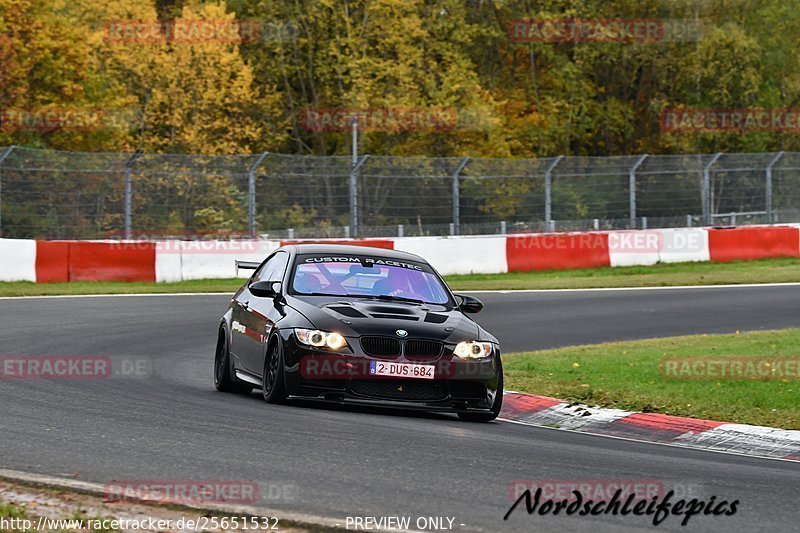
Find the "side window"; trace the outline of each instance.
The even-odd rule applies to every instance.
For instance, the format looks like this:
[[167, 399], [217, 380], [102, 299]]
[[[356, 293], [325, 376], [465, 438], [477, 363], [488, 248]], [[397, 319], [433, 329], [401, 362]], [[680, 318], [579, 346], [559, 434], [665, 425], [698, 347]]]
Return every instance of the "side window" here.
[[288, 264], [289, 255], [285, 252], [278, 252], [264, 264], [257, 274], [257, 279], [260, 281], [277, 281], [281, 280]]

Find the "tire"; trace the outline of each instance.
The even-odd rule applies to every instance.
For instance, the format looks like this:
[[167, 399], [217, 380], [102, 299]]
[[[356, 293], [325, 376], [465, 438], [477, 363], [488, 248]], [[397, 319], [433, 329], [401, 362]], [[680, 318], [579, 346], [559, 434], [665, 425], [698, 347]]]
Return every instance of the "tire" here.
[[225, 330], [221, 328], [219, 334], [215, 355], [214, 378], [215, 388], [220, 392], [244, 394], [248, 394], [252, 392], [252, 387], [244, 384], [235, 379], [232, 375], [231, 370], [231, 362]]
[[502, 408], [503, 394], [504, 389], [503, 384], [503, 378], [502, 363], [499, 362], [499, 378], [498, 382], [497, 393], [490, 412], [485, 413], [465, 412], [459, 412], [457, 413], [460, 420], [467, 422], [489, 422], [495, 420], [499, 415]]
[[284, 374], [283, 349], [283, 343], [278, 336], [269, 346], [265, 359], [264, 368], [262, 375], [262, 393], [266, 402], [274, 404], [280, 404], [287, 398]]

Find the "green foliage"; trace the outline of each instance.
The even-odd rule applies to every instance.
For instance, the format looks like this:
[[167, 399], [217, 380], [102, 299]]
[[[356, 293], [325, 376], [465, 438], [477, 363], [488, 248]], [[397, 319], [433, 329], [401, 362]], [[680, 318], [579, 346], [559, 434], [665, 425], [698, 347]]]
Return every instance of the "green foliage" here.
[[11, 503], [6, 503], [2, 502], [0, 505], [0, 518], [14, 518], [19, 519], [27, 517], [27, 512], [25, 507]]
[[[800, 62], [796, 59], [800, 33], [800, 11], [780, 0], [643, 1], [548, 0], [532, 4], [523, 1], [393, 0], [300, 3], [288, 0], [124, 1], [103, 5], [88, 0], [0, 1], [0, 104], [6, 109], [128, 109], [139, 114], [119, 126], [98, 131], [0, 131], [0, 144], [112, 150], [140, 147], [157, 152], [235, 153], [264, 150], [321, 154], [348, 153], [350, 140], [348, 131], [317, 132], [304, 128], [301, 118], [303, 109], [448, 109], [457, 114], [453, 127], [367, 132], [362, 139], [361, 152], [388, 154], [503, 156], [592, 155], [728, 150], [759, 151], [798, 146], [797, 133], [660, 133], [659, 114], [667, 107], [793, 107], [800, 97]], [[561, 19], [570, 17], [586, 19], [635, 18], [698, 23], [700, 36], [653, 42], [520, 42], [509, 38], [509, 25], [517, 19]], [[109, 24], [118, 21], [139, 21], [160, 22], [215, 20], [258, 24], [256, 39], [140, 42], [110, 39]]]
[[312, 226], [317, 214], [316, 210], [305, 210], [296, 203], [290, 207], [276, 209], [272, 212], [270, 217], [272, 224], [267, 223], [267, 227], [288, 228], [299, 228]]

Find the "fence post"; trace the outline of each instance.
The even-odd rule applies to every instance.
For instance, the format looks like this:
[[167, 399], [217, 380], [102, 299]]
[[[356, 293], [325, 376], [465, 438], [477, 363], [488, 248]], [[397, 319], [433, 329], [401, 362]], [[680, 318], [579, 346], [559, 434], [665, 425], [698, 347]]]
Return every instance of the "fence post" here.
[[452, 216], [452, 225], [453, 229], [451, 234], [456, 235], [460, 235], [460, 174], [471, 159], [470, 157], [466, 157], [461, 162], [455, 171], [452, 177], [452, 207], [453, 211]]
[[2, 165], [7, 157], [11, 154], [15, 147], [13, 144], [12, 146], [8, 147], [0, 157], [0, 237], [2, 237]]
[[358, 157], [354, 155], [353, 164], [350, 176], [349, 185], [350, 207], [350, 222], [352, 237], [359, 237], [359, 215], [358, 217], [359, 203], [358, 170], [367, 160], [370, 155], [364, 155], [359, 160], [355, 158]]
[[636, 183], [636, 170], [642, 165], [649, 155], [650, 154], [643, 154], [631, 168], [629, 171], [629, 209], [630, 229], [636, 229], [636, 202], [637, 198]]
[[709, 162], [705, 166], [703, 170], [702, 195], [701, 199], [704, 225], [707, 226], [712, 226], [712, 213], [711, 196], [710, 173], [711, 168], [724, 153], [716, 153]]
[[138, 149], [125, 164], [124, 189], [124, 231], [126, 240], [132, 240], [132, 189], [131, 176], [133, 164], [143, 153], [141, 149]]
[[784, 151], [780, 151], [776, 156], [768, 165], [766, 171], [765, 196], [765, 208], [767, 219], [767, 223], [769, 224], [773, 223], [773, 189], [772, 170], [774, 166], [781, 158], [784, 154]]
[[545, 223], [546, 231], [553, 231], [552, 210], [552, 172], [565, 156], [560, 155], [552, 162], [545, 172]]
[[251, 239], [256, 239], [256, 211], [255, 196], [256, 192], [255, 179], [255, 173], [257, 169], [269, 154], [269, 152], [265, 150], [250, 167], [248, 170], [248, 226]]

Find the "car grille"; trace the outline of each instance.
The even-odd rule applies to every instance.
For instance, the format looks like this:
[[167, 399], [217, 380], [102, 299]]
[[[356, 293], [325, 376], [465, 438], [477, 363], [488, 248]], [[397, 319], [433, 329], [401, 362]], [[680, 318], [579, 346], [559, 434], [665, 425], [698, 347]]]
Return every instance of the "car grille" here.
[[350, 391], [359, 395], [383, 399], [418, 401], [430, 401], [446, 399], [448, 395], [445, 383], [441, 381], [429, 380], [411, 380], [385, 379], [353, 380], [350, 384]]
[[438, 358], [441, 354], [443, 345], [441, 342], [421, 339], [412, 339], [407, 341], [406, 340], [404, 353], [407, 359], [412, 359], [421, 360]]
[[361, 346], [364, 352], [368, 355], [376, 357], [398, 357], [401, 352], [401, 345], [399, 340], [389, 337], [365, 336], [360, 339]]

